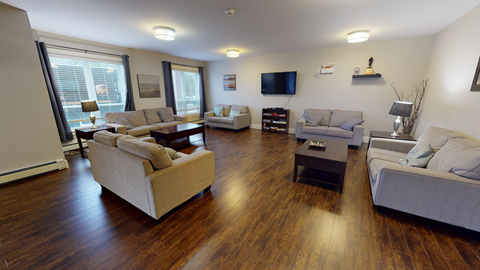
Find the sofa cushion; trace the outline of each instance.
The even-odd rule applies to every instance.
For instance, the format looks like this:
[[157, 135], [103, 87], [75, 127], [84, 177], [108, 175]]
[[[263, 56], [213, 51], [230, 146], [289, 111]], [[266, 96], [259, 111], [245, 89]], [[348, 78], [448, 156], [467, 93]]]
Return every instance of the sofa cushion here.
[[108, 112], [104, 114], [104, 119], [106, 123], [116, 123], [115, 121], [115, 117], [120, 117], [129, 115], [128, 114], [128, 112]]
[[326, 133], [327, 136], [337, 137], [350, 139], [353, 138], [353, 131], [347, 131], [338, 127], [328, 127]]
[[220, 106], [218, 106], [214, 108], [214, 115], [217, 117], [223, 117], [224, 115], [224, 107]]
[[215, 123], [220, 123], [220, 119], [223, 117], [208, 117], [207, 120], [208, 118], [208, 122]]
[[153, 109], [144, 109], [145, 119], [146, 117], [147, 124], [159, 123], [163, 121], [162, 120], [159, 113], [159, 109], [157, 108]]
[[360, 111], [349, 111], [337, 110], [333, 110], [332, 112], [331, 119], [329, 125], [331, 127], [339, 127], [346, 122], [352, 118], [363, 119], [363, 113]]
[[355, 125], [359, 125], [363, 123], [366, 120], [363, 120], [355, 118], [348, 119], [345, 123], [340, 126], [340, 128], [345, 130], [348, 131], [352, 131]]
[[370, 147], [368, 151], [367, 160], [367, 164], [368, 164], [374, 159], [378, 159], [386, 161], [393, 163], [398, 163], [399, 158], [400, 159], [405, 159], [407, 154], [405, 153], [394, 151], [389, 150], [380, 148]]
[[128, 131], [129, 130], [133, 128], [135, 127], [130, 123], [130, 122], [126, 115], [119, 117], [115, 117], [115, 123], [122, 125], [124, 125]]
[[225, 117], [223, 117], [219, 119], [220, 123], [225, 124], [233, 125], [234, 121], [233, 119]]
[[165, 122], [170, 122], [175, 121], [173, 110], [171, 107], [166, 107], [162, 108], [159, 108], [159, 112], [160, 116], [164, 123]]
[[328, 126], [305, 126], [303, 129], [303, 133], [312, 134], [322, 135], [326, 135], [327, 130]]
[[232, 105], [231, 108], [231, 110], [240, 110], [242, 114], [244, 114], [249, 113], [249, 109], [248, 106], [244, 105]]
[[239, 110], [230, 110], [230, 113], [228, 117], [232, 119], [233, 119], [234, 116], [242, 114], [241, 113], [241, 111]]
[[118, 148], [149, 160], [155, 169], [162, 169], [170, 166], [173, 164], [165, 149], [161, 146], [157, 144], [147, 142], [139, 140], [125, 140], [121, 138], [117, 142]]
[[223, 104], [217, 104], [216, 107], [223, 107], [223, 116], [228, 117], [230, 113], [231, 107], [231, 105]]
[[423, 168], [426, 167], [429, 161], [433, 156], [434, 154], [434, 150], [431, 146], [430, 144], [424, 147], [414, 147], [408, 152], [407, 157], [406, 159], [399, 159], [399, 161], [398, 161], [401, 165], [413, 167], [419, 167]]
[[137, 111], [132, 111], [127, 113], [127, 117], [132, 125], [134, 126], [138, 126], [147, 125], [147, 123], [144, 112], [143, 110], [139, 110]]
[[140, 136], [145, 135], [150, 133], [149, 131], [152, 129], [157, 128], [156, 126], [148, 125], [143, 125], [145, 126], [141, 126], [135, 127], [132, 129], [127, 130], [127, 134], [129, 135], [136, 136]]
[[164, 122], [156, 123], [149, 125], [155, 127], [155, 129], [160, 128], [168, 127], [177, 125], [182, 124], [184, 123], [179, 121], [178, 121], [175, 121], [171, 122]]
[[316, 118], [322, 117], [321, 121], [320, 122], [320, 126], [328, 126], [330, 122], [331, 114], [331, 110], [312, 109], [306, 109], [304, 113], [304, 117], [307, 118], [307, 115], [313, 116], [318, 117]]
[[461, 138], [455, 138], [449, 140], [433, 157], [427, 165], [427, 169], [439, 170], [456, 174], [460, 176], [476, 180], [480, 180], [480, 143], [471, 139]]
[[168, 147], [164, 147], [165, 151], [166, 149], [167, 154], [170, 158], [172, 161], [176, 159], [181, 157], [177, 151], [173, 149]]
[[319, 126], [322, 119], [322, 116], [321, 116], [314, 114], [312, 115], [307, 115], [306, 118], [305, 126]]
[[125, 135], [121, 134], [119, 134], [110, 132], [105, 130], [100, 130], [102, 131], [95, 132], [93, 138], [95, 141], [108, 145], [116, 147], [118, 138], [119, 138]]
[[434, 126], [430, 126], [419, 138], [417, 142], [416, 146], [421, 147], [426, 147], [429, 143], [436, 152], [441, 148], [452, 138], [462, 138], [464, 137], [454, 131], [447, 129]]

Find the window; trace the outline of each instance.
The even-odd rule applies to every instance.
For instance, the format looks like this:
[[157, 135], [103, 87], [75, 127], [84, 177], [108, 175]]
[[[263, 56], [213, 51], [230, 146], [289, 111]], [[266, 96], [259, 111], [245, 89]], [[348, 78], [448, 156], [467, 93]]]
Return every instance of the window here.
[[172, 73], [176, 104], [177, 114], [189, 114], [200, 113], [199, 86], [199, 77], [198, 68], [181, 66], [172, 64]]
[[[111, 112], [124, 111], [126, 90], [123, 66], [120, 57], [114, 61], [107, 61], [100, 59], [82, 59], [79, 57], [59, 55], [49, 51], [51, 64], [56, 83], [69, 126], [73, 129], [84, 126], [92, 126], [89, 117], [90, 113], [82, 113], [80, 100], [96, 100], [100, 110], [92, 113], [98, 118], [103, 118], [106, 112]], [[101, 122], [97, 120], [97, 123]]]

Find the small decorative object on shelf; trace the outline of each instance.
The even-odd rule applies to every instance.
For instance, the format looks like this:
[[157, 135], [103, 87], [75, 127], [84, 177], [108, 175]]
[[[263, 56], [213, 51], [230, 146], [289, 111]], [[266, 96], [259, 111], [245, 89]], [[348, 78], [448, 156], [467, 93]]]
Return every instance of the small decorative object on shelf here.
[[354, 70], [354, 75], [358, 75], [360, 68], [359, 67], [355, 67]]
[[326, 143], [325, 142], [317, 141], [310, 141], [309, 146], [316, 147], [326, 147]]
[[374, 59], [372, 58], [374, 57], [370, 57], [369, 61], [369, 65], [366, 69], [363, 75], [372, 75], [376, 73], [373, 71], [372, 64]]
[[288, 134], [289, 109], [277, 108], [262, 108], [262, 120], [263, 124], [262, 127], [262, 131], [275, 132], [275, 133]]

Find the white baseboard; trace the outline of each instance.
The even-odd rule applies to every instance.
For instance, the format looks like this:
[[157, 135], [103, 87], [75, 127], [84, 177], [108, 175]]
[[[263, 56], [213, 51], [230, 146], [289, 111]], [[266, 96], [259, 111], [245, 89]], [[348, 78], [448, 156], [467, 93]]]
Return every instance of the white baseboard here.
[[18, 180], [44, 173], [57, 170], [62, 170], [70, 167], [69, 166], [68, 161], [64, 159], [59, 159], [53, 161], [21, 168], [5, 172], [0, 173], [0, 184], [4, 184], [9, 182]]

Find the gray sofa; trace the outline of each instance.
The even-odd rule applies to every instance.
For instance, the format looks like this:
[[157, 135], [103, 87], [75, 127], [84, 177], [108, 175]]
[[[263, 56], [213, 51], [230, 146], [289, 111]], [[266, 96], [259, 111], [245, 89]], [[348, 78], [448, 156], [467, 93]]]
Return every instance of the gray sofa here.
[[[363, 119], [363, 113], [360, 111], [346, 111], [340, 110], [318, 109], [306, 109], [303, 115], [296, 123], [296, 136], [297, 140], [303, 139], [307, 139], [312, 136], [322, 138], [326, 138], [347, 141], [349, 145], [356, 146], [360, 146], [363, 140], [364, 125], [354, 125], [352, 132], [340, 128], [341, 125], [352, 118]], [[306, 126], [307, 119], [307, 115], [319, 117], [322, 116], [319, 126]]]
[[[376, 138], [372, 138], [370, 146], [367, 152], [367, 160], [372, 196], [374, 205], [393, 209], [477, 231], [480, 231], [480, 142], [465, 138], [456, 132], [447, 129], [436, 127], [430, 127], [416, 142]], [[403, 166], [398, 163], [399, 159], [405, 159], [411, 148], [415, 146], [423, 147], [429, 144], [436, 150], [434, 155], [428, 162], [425, 168]]]
[[[172, 126], [182, 124], [187, 122], [187, 118], [182, 116], [177, 115], [173, 115], [173, 110], [169, 107], [161, 107], [163, 108], [146, 109], [133, 111], [121, 112], [113, 112], [105, 113], [104, 119], [106, 125], [115, 127], [117, 133], [135, 136], [136, 137], [141, 137], [150, 136], [150, 130], [159, 128]], [[123, 117], [125, 115], [133, 126], [134, 127], [129, 129], [124, 125], [116, 123], [115, 117]], [[160, 112], [172, 115], [174, 119], [161, 119]]]
[[[242, 105], [235, 105], [217, 104], [216, 107], [223, 107], [223, 113], [224, 113], [223, 117], [219, 117], [215, 115], [214, 111], [205, 112], [204, 116], [205, 126], [210, 127], [210, 126], [237, 130], [251, 126], [251, 115], [248, 106]], [[230, 117], [230, 113], [231, 109], [236, 111], [240, 110], [241, 114]]]

